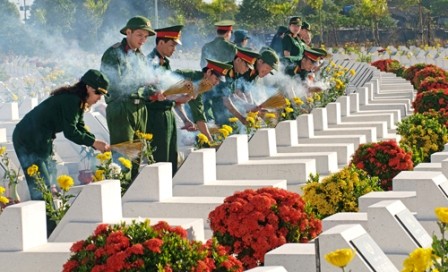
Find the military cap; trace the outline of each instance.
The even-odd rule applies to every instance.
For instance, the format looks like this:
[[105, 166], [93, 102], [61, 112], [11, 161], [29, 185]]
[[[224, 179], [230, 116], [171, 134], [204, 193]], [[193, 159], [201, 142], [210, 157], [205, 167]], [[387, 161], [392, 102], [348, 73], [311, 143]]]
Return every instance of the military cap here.
[[306, 57], [315, 62], [319, 60], [319, 58], [323, 56], [321, 52], [316, 51], [312, 48], [305, 47], [304, 50], [304, 57]]
[[171, 39], [178, 44], [182, 44], [180, 39], [181, 37], [181, 31], [183, 27], [183, 25], [177, 25], [175, 26], [174, 26], [163, 28], [156, 29], [156, 37], [159, 38], [167, 38]]
[[280, 35], [286, 32], [287, 32], [288, 28], [285, 26], [279, 26], [277, 30], [277, 34]]
[[150, 21], [148, 18], [141, 16], [137, 16], [132, 18], [130, 18], [125, 27], [124, 27], [119, 31], [124, 35], [126, 35], [126, 30], [128, 29], [135, 30], [140, 29], [145, 30], [149, 32], [149, 36], [152, 36], [156, 34], [154, 30], [152, 29]]
[[224, 20], [217, 22], [214, 24], [218, 31], [219, 30], [223, 30], [227, 31], [232, 30], [232, 28], [235, 23], [234, 21], [230, 20]]
[[328, 53], [325, 49], [321, 48], [312, 48], [313, 50], [319, 53], [320, 53], [321, 57], [325, 57], [324, 58], [328, 55]]
[[234, 31], [234, 41], [235, 43], [239, 43], [245, 40], [246, 39], [250, 39], [250, 37], [248, 35], [248, 31], [241, 29], [237, 29], [239, 30]]
[[206, 68], [211, 69], [214, 74], [222, 81], [225, 81], [225, 77], [228, 73], [233, 67], [233, 65], [217, 61], [216, 60], [206, 59], [207, 63]]
[[249, 68], [252, 70], [254, 69], [254, 65], [257, 59], [261, 57], [260, 56], [257, 52], [239, 47], [237, 47], [237, 51], [236, 56], [237, 57], [241, 59], [247, 63]]
[[304, 21], [302, 21], [302, 22], [301, 28], [303, 29], [307, 29], [305, 30], [311, 31], [311, 26], [308, 22]]
[[301, 17], [297, 16], [294, 16], [290, 18], [289, 22], [290, 26], [292, 24], [301, 26], [302, 22]]
[[261, 49], [260, 54], [260, 59], [262, 59], [264, 63], [266, 63], [270, 66], [275, 70], [278, 70], [279, 63], [280, 61], [278, 56], [274, 50], [268, 47], [265, 47]]
[[107, 90], [109, 85], [109, 81], [107, 77], [99, 71], [94, 69], [90, 69], [81, 77], [80, 81], [93, 88], [103, 94], [105, 95], [109, 94]]

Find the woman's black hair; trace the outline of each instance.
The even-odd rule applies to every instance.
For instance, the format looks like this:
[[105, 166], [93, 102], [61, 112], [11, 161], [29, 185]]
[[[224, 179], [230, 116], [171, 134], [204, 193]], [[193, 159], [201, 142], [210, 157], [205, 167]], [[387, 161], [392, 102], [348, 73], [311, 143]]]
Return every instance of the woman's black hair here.
[[73, 85], [63, 86], [58, 88], [54, 90], [50, 93], [50, 96], [54, 96], [66, 93], [69, 93], [77, 95], [81, 100], [81, 108], [85, 109], [86, 107], [86, 103], [88, 95], [87, 90], [86, 84], [84, 82], [80, 81]]

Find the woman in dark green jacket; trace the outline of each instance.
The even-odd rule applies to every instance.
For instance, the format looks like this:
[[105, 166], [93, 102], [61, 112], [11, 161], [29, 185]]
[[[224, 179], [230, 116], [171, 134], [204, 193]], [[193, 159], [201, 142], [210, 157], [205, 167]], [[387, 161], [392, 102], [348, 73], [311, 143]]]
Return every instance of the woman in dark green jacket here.
[[34, 164], [38, 166], [41, 177], [45, 180], [46, 184], [50, 187], [51, 183], [51, 159], [53, 151], [53, 142], [57, 133], [62, 132], [67, 139], [77, 144], [81, 145], [90, 146], [102, 152], [109, 150], [110, 146], [106, 142], [96, 139], [94, 135], [86, 130], [83, 118], [84, 112], [91, 106], [101, 99], [101, 96], [107, 94], [107, 90], [109, 83], [108, 79], [99, 71], [91, 69], [84, 74], [80, 81], [73, 85], [60, 87], [52, 92], [49, 97], [24, 116], [24, 118], [17, 124], [13, 134], [13, 142], [15, 151], [25, 174], [30, 194], [32, 200], [43, 200], [42, 193], [37, 190], [34, 179], [27, 175], [27, 168]]

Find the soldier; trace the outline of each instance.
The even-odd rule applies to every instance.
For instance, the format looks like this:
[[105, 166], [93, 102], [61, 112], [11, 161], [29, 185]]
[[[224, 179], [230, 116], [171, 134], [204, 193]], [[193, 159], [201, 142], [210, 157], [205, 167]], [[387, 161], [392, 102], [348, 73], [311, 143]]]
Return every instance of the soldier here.
[[283, 51], [283, 56], [286, 57], [294, 56], [295, 57], [302, 58], [304, 49], [304, 44], [299, 37], [299, 33], [301, 29], [302, 22], [300, 17], [295, 16], [289, 19], [289, 29], [286, 33], [282, 41]]
[[232, 33], [232, 29], [235, 22], [230, 20], [223, 20], [214, 24], [217, 30], [217, 37], [212, 41], [206, 44], [202, 47], [201, 56], [200, 66], [204, 68], [207, 64], [206, 59], [212, 59], [217, 60], [221, 62], [231, 62], [236, 54], [236, 46], [230, 42], [231, 37]]
[[298, 75], [302, 81], [306, 79], [307, 75], [314, 70], [317, 66], [320, 59], [324, 54], [315, 50], [311, 48], [306, 47], [304, 50], [304, 55], [302, 59], [298, 59], [297, 57], [291, 57], [287, 58], [290, 62], [290, 64], [286, 66], [285, 70], [285, 74], [292, 76]]
[[[110, 143], [113, 144], [130, 141], [137, 139], [136, 132], [139, 131], [143, 132], [146, 130], [147, 114], [146, 106], [144, 102], [145, 98], [144, 94], [147, 83], [147, 64], [145, 56], [140, 49], [144, 44], [149, 36], [156, 35], [151, 26], [149, 19], [142, 16], [137, 16], [132, 18], [127, 22], [126, 26], [121, 29], [120, 33], [126, 36], [121, 42], [114, 45], [107, 49], [103, 55], [101, 61], [101, 71], [107, 75], [110, 80], [110, 86], [109, 90], [110, 96], [105, 99], [108, 105], [106, 109], [106, 116], [110, 137]], [[131, 175], [133, 180], [137, 176], [140, 161], [133, 161], [133, 165]], [[162, 95], [159, 99], [164, 99]]]
[[277, 71], [279, 68], [279, 57], [273, 49], [268, 47], [265, 47], [260, 50], [260, 57], [256, 61], [254, 67], [255, 69], [249, 71], [237, 80], [235, 94], [246, 103], [253, 104], [254, 102], [250, 91], [252, 86], [258, 78], [263, 78], [274, 70]]
[[[102, 96], [108, 93], [109, 82], [106, 76], [99, 71], [91, 69], [86, 72], [76, 84], [69, 86], [63, 86], [51, 92], [50, 97], [45, 100], [25, 115], [21, 121], [15, 127], [12, 137], [14, 148], [22, 168], [24, 172], [30, 195], [31, 200], [43, 200], [43, 195], [37, 188], [34, 178], [28, 175], [27, 170], [32, 164], [37, 165], [41, 176], [49, 189], [54, 182], [54, 178], [56, 171], [52, 158], [53, 150], [53, 142], [56, 137], [56, 133], [62, 132], [67, 139], [77, 144], [81, 145], [90, 146], [97, 150], [104, 152], [110, 149], [110, 146], [105, 142], [96, 138], [93, 134], [87, 131], [83, 119], [83, 114], [87, 109], [101, 99]], [[47, 218], [47, 230], [49, 235], [56, 225], [55, 223]]]
[[270, 46], [278, 55], [282, 56], [283, 54], [283, 50], [282, 41], [286, 32], [287, 32], [288, 28], [284, 26], [279, 26], [277, 30], [277, 32], [274, 36], [270, 44]]
[[[177, 130], [175, 116], [172, 110], [174, 107], [187, 102], [192, 98], [186, 95], [170, 96], [159, 102], [156, 93], [158, 86], [153, 85], [151, 90], [148, 93], [150, 99], [146, 104], [148, 112], [148, 119], [146, 132], [153, 134], [152, 145], [156, 148], [153, 154], [155, 162], [172, 162], [172, 174], [176, 174], [178, 161], [177, 142]], [[148, 62], [154, 69], [158, 69], [163, 72], [167, 72], [171, 70], [169, 57], [171, 57], [175, 50], [177, 45], [182, 43], [180, 39], [181, 35], [182, 25], [178, 25], [165, 28], [156, 29], [156, 46], [148, 56]], [[193, 124], [188, 125], [193, 127]]]
[[311, 45], [312, 35], [311, 30], [311, 26], [308, 22], [304, 21], [302, 23], [301, 29], [299, 33], [300, 38], [306, 46], [310, 46]]
[[234, 31], [234, 39], [233, 43], [238, 47], [243, 48], [248, 48], [248, 45], [247, 47], [250, 38], [248, 35], [248, 31], [241, 29]]
[[223, 82], [217, 86], [211, 91], [206, 93], [206, 97], [204, 98], [204, 102], [206, 113], [206, 117], [210, 120], [214, 120], [216, 124], [222, 125], [228, 122], [228, 118], [234, 116], [238, 118], [243, 124], [247, 123], [245, 118], [241, 112], [236, 108], [232, 101], [236, 87], [235, 82], [238, 78], [243, 76], [250, 69], [254, 69], [254, 65], [256, 61], [260, 56], [257, 52], [241, 48], [238, 48], [235, 56], [233, 62], [227, 63], [233, 65], [233, 67], [227, 74], [225, 78], [225, 82]]
[[[207, 82], [211, 87], [218, 85], [220, 81], [225, 82], [225, 77], [232, 68], [232, 65], [212, 60], [207, 59], [207, 66], [202, 69], [202, 71], [175, 71], [181, 75], [185, 78], [189, 78], [194, 81], [196, 86], [196, 90], [199, 90], [198, 85], [200, 85], [200, 81]], [[202, 134], [206, 135], [209, 141], [213, 141], [212, 137], [209, 130], [207, 126], [207, 119], [205, 115], [203, 99], [204, 93], [198, 93], [197, 97], [189, 101], [188, 104], [192, 117], [195, 127], [188, 130], [194, 130], [197, 128]], [[185, 115], [180, 115], [185, 125], [186, 124], [191, 123], [190, 119]]]

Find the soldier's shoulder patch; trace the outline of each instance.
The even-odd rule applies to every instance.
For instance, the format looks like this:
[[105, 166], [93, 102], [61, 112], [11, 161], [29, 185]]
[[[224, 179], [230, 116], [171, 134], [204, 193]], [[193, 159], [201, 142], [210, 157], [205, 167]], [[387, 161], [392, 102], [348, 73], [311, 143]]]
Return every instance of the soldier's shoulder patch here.
[[121, 44], [121, 42], [117, 42], [116, 44], [112, 45], [112, 48], [119, 48]]

